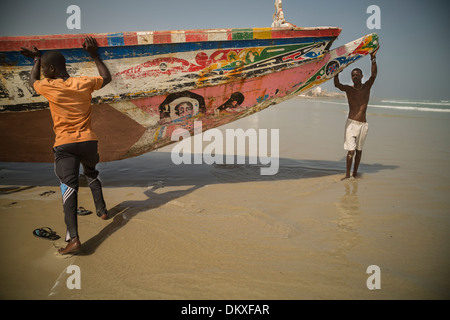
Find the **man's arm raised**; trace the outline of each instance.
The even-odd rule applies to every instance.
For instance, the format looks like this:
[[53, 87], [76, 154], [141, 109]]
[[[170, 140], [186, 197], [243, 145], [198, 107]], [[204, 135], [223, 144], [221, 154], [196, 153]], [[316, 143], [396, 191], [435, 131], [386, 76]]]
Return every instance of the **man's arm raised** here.
[[24, 47], [21, 47], [21, 49], [20, 53], [26, 57], [34, 59], [34, 64], [32, 70], [30, 74], [29, 83], [32, 88], [35, 81], [40, 80], [40, 63], [41, 53], [34, 45], [32, 50]]
[[371, 53], [370, 52], [371, 60], [371, 76], [367, 82], [366, 83], [367, 86], [368, 84], [371, 88], [377, 76], [377, 71], [376, 54], [378, 50], [377, 48], [377, 50]]
[[83, 43], [83, 47], [90, 55], [93, 59], [97, 67], [99, 73], [103, 80], [102, 88], [111, 82], [112, 78], [110, 73], [108, 69], [99, 56], [97, 52], [98, 47], [95, 38], [88, 36]]
[[333, 80], [334, 82], [334, 86], [340, 90], [342, 91], [346, 91], [349, 86], [345, 85], [342, 84], [339, 79], [339, 73], [341, 72], [339, 72], [334, 76]]

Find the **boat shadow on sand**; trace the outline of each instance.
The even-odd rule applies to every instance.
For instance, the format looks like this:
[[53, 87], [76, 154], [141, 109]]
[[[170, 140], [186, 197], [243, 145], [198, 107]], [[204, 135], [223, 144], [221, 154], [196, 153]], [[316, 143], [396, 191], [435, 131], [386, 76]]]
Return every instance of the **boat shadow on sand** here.
[[[110, 236], [123, 227], [134, 217], [142, 212], [157, 208], [193, 192], [207, 185], [220, 184], [306, 179], [344, 174], [345, 162], [344, 158], [338, 161], [320, 160], [302, 160], [283, 158], [279, 158], [278, 171], [275, 175], [261, 175], [261, 168], [270, 165], [254, 164], [249, 164], [249, 159], [245, 158], [245, 164], [215, 164], [211, 165], [203, 164], [187, 164], [175, 165], [171, 160], [170, 153], [162, 152], [155, 152], [140, 157], [113, 162], [100, 163], [98, 167], [104, 188], [104, 193], [107, 194], [109, 188], [138, 187], [147, 187], [144, 193], [147, 198], [143, 200], [130, 200], [124, 201], [109, 209], [109, 223], [94, 236], [83, 243], [82, 250], [78, 255], [91, 255]], [[42, 186], [58, 186], [53, 170], [53, 164], [41, 163], [0, 163], [0, 181], [3, 185]], [[399, 166], [380, 164], [369, 164], [361, 163], [360, 171], [363, 175], [375, 173], [385, 170], [395, 170]], [[155, 191], [168, 186], [184, 187], [179, 190]], [[80, 187], [87, 186], [81, 174]], [[24, 189], [19, 187], [19, 191]]]
[[[133, 180], [132, 186], [139, 186], [148, 188], [144, 193], [147, 199], [136, 201], [124, 201], [109, 209], [109, 218], [111, 222], [96, 235], [83, 243], [83, 249], [80, 255], [91, 255], [106, 239], [128, 223], [134, 217], [140, 213], [163, 206], [171, 201], [189, 194], [207, 185], [222, 183], [222, 184], [248, 182], [306, 179], [344, 174], [343, 169], [345, 165], [345, 160], [335, 161], [279, 159], [279, 172], [275, 175], [261, 175], [260, 170], [263, 165], [259, 164], [247, 164], [182, 165], [174, 167], [170, 178], [165, 177], [164, 172], [159, 172], [151, 182], [144, 175]], [[384, 170], [395, 170], [398, 166], [377, 164], [361, 164], [360, 169], [363, 175], [374, 173]], [[126, 179], [122, 179], [122, 183], [119, 183], [121, 174], [127, 175], [126, 171], [116, 175], [114, 181], [110, 180], [108, 184], [123, 187], [127, 186]], [[156, 191], [167, 186], [190, 186], [181, 190], [171, 190], [166, 192]]]

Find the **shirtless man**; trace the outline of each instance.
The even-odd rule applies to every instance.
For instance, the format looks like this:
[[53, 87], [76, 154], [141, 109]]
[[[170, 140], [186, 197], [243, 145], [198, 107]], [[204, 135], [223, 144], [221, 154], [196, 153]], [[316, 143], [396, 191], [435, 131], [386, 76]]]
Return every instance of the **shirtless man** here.
[[371, 59], [371, 76], [367, 82], [363, 83], [362, 82], [363, 75], [361, 70], [357, 68], [351, 71], [351, 75], [353, 86], [340, 84], [338, 73], [334, 78], [334, 83], [335, 87], [346, 93], [349, 106], [349, 112], [346, 124], [344, 148], [347, 152], [348, 150], [346, 164], [346, 175], [342, 180], [350, 178], [351, 167], [353, 162], [353, 158], [355, 157], [355, 162], [353, 172], [353, 177], [356, 178], [362, 154], [362, 148], [364, 144], [368, 129], [368, 124], [366, 118], [366, 112], [369, 100], [371, 88], [377, 75], [376, 53], [377, 51], [370, 53]]

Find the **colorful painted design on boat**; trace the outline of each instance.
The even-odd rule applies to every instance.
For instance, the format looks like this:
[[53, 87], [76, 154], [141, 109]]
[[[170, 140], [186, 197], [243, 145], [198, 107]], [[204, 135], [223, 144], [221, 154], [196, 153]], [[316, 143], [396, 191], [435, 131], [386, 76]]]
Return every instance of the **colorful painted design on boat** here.
[[[99, 91], [94, 93], [94, 103], [99, 102], [108, 103], [161, 94], [236, 81], [274, 71], [288, 66], [292, 67], [292, 63], [317, 57], [328, 48], [340, 32], [339, 28], [318, 28], [295, 30], [277, 30], [269, 28], [247, 29], [175, 31], [102, 34], [95, 36], [100, 47], [98, 51], [114, 76], [112, 84]], [[97, 71], [89, 55], [80, 47], [85, 35], [69, 36], [24, 37], [0, 37], [0, 51], [2, 67], [2, 80], [0, 84], [0, 106], [15, 105], [16, 110], [21, 107], [28, 108], [48, 107], [48, 103], [44, 98], [35, 94], [33, 89], [29, 87], [26, 80], [32, 64], [31, 60], [22, 56], [19, 52], [21, 46], [30, 47], [35, 45], [42, 51], [57, 49], [65, 55], [69, 72], [72, 76], [85, 75], [96, 75]]]
[[352, 63], [366, 55], [369, 54], [377, 49], [379, 45], [378, 36], [375, 32], [345, 45], [325, 54], [322, 60], [322, 65], [318, 70], [311, 78], [298, 88], [296, 92], [306, 92], [332, 78], [338, 72], [342, 70]]
[[[110, 161], [131, 157], [154, 150], [171, 143], [171, 133], [178, 128], [193, 130], [193, 122], [201, 119], [204, 130], [220, 126], [266, 108], [306, 91], [331, 78], [337, 72], [378, 47], [377, 34], [372, 34], [329, 52], [329, 48], [340, 32], [340, 28], [257, 28], [253, 29], [205, 30], [111, 34], [95, 35], [100, 47], [99, 52], [113, 75], [113, 82], [93, 95], [93, 127], [99, 139], [101, 161]], [[73, 76], [84, 75], [97, 75], [96, 66], [80, 47], [85, 35], [66, 36], [26, 37], [0, 38], [1, 81], [0, 86], [0, 120], [3, 140], [0, 144], [0, 161], [53, 161], [51, 152], [52, 136], [48, 102], [27, 85], [32, 62], [21, 56], [18, 51], [21, 46], [29, 47], [35, 45], [42, 51], [58, 49], [66, 56], [69, 74]], [[18, 129], [31, 118], [36, 119], [33, 124], [27, 123], [28, 131]]]

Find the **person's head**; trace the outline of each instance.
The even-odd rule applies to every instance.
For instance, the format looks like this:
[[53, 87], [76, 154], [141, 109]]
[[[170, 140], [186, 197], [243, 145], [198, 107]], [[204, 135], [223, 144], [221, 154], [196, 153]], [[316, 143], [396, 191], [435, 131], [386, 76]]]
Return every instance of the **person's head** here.
[[356, 68], [352, 70], [351, 74], [351, 78], [354, 84], [360, 84], [362, 80], [363, 77], [362, 70], [358, 68]]
[[64, 56], [58, 51], [47, 51], [42, 55], [41, 60], [41, 66], [44, 77], [54, 79], [56, 78], [58, 74], [66, 73], [66, 61]]

